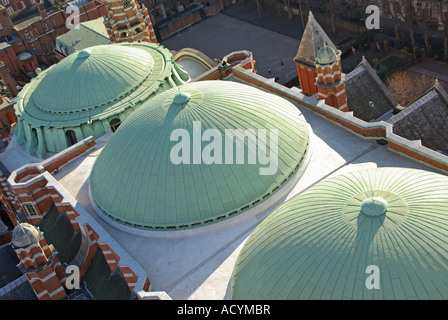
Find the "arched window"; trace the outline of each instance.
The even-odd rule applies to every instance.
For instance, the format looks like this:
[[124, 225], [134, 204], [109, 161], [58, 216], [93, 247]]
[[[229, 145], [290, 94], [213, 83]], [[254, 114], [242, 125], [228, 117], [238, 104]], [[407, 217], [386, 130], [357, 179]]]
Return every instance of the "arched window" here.
[[38, 137], [38, 136], [36, 128], [32, 128], [31, 132], [32, 134], [32, 138], [34, 138], [36, 142], [37, 145]]
[[67, 142], [68, 146], [71, 146], [77, 143], [78, 141], [76, 135], [76, 133], [72, 130], [67, 130], [65, 134], [66, 134]]
[[112, 119], [109, 123], [111, 129], [113, 133], [114, 132], [117, 130], [121, 123], [121, 120], [117, 118]]

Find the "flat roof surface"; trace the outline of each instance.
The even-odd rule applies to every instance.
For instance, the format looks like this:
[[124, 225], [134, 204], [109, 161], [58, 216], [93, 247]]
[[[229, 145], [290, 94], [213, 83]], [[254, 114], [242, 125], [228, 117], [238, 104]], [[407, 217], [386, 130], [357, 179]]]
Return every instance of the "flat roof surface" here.
[[[155, 291], [165, 291], [174, 299], [221, 299], [225, 297], [235, 261], [243, 243], [257, 225], [270, 213], [285, 200], [281, 198], [276, 204], [261, 214], [231, 227], [208, 234], [177, 239], [160, 239], [134, 235], [114, 228], [97, 215], [90, 202], [88, 189], [90, 169], [105, 143], [107, 139], [100, 139], [96, 148], [62, 168], [55, 177], [76, 199], [142, 267], [146, 271]], [[286, 196], [287, 200], [325, 178], [341, 173], [365, 168], [384, 167], [398, 167], [422, 169], [437, 172], [429, 167], [390, 151], [386, 147], [371, 140], [365, 140], [332, 123], [301, 106], [298, 106], [314, 132], [310, 138], [312, 157], [307, 169], [293, 190]]]

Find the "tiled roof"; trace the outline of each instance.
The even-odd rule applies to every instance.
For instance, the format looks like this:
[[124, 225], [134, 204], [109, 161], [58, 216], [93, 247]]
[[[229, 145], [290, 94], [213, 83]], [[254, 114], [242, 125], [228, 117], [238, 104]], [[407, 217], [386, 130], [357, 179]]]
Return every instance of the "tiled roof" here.
[[0, 295], [0, 300], [38, 300], [38, 299], [34, 291], [29, 282], [25, 279], [23, 282], [12, 289], [5, 294], [1, 296]]
[[95, 254], [81, 280], [84, 281], [88, 290], [93, 296], [95, 300], [131, 300], [135, 299], [135, 295], [130, 290], [122, 273], [118, 268], [112, 271], [111, 270], [101, 249], [98, 248]]
[[398, 135], [410, 140], [421, 140], [422, 145], [436, 151], [441, 151], [448, 155], [448, 132], [447, 128], [448, 116], [448, 94], [437, 81], [433, 88], [416, 101], [410, 105], [405, 109], [387, 121], [393, 125], [393, 132]]
[[55, 205], [53, 204], [45, 216], [45, 218], [38, 225], [44, 236], [48, 244], [52, 244], [58, 252], [59, 260], [64, 263], [71, 263], [80, 248], [81, 242], [81, 234], [79, 230], [75, 232], [71, 222], [65, 212], [59, 213]]
[[22, 274], [17, 266], [20, 262], [16, 254], [9, 243], [0, 246], [0, 289], [12, 281], [20, 277]]
[[345, 78], [346, 91], [348, 107], [349, 111], [353, 111], [353, 115], [358, 118], [368, 122], [376, 119], [396, 107], [398, 103], [385, 86], [381, 80], [377, 75], [376, 72], [364, 58], [361, 63], [351, 72], [346, 75]]
[[[37, 4], [36, 3], [32, 5], [16, 11], [9, 15], [13, 23], [16, 30], [20, 30], [26, 27], [32, 23], [41, 19]], [[59, 10], [53, 6], [50, 0], [44, 0], [44, 8], [48, 14], [55, 12]]]

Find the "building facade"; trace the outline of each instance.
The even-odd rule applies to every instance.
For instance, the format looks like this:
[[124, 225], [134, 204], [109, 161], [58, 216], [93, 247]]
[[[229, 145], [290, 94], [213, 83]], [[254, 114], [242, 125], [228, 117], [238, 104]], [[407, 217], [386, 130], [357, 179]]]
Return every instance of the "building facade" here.
[[143, 5], [137, 5], [136, 0], [105, 0], [108, 12], [108, 16], [104, 23], [110, 39], [111, 43], [132, 42], [143, 41], [153, 43], [158, 43], [147, 8]]

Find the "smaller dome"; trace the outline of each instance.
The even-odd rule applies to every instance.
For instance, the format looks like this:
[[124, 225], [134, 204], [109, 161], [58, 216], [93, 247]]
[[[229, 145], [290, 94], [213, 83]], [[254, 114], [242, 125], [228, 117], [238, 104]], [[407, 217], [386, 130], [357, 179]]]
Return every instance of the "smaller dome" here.
[[20, 223], [20, 224], [16, 226], [13, 230], [12, 235], [12, 244], [16, 247], [25, 247], [30, 245], [39, 239], [40, 233], [38, 229], [32, 225], [28, 223]]
[[326, 45], [325, 46], [319, 49], [316, 59], [318, 64], [325, 65], [334, 63], [337, 59], [337, 55], [334, 49]]
[[[286, 202], [259, 224], [244, 244], [235, 263], [230, 286], [230, 298], [236, 300], [291, 300], [314, 299], [337, 300], [343, 299], [360, 300], [448, 299], [448, 209], [448, 176], [424, 170], [401, 168], [372, 168], [344, 173], [324, 180]], [[372, 265], [382, 272], [377, 282], [380, 290], [374, 292], [366, 284]]]

